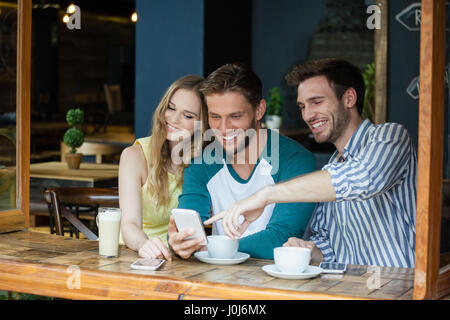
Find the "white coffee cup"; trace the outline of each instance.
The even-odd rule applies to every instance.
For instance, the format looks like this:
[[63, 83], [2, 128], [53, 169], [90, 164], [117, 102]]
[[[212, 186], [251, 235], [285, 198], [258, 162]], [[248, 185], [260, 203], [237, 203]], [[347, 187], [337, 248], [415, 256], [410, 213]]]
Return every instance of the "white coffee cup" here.
[[99, 253], [100, 255], [108, 258], [117, 257], [119, 256], [119, 238], [121, 215], [121, 209], [117, 208], [108, 208], [100, 207], [98, 213], [98, 214], [96, 219], [99, 231]]
[[223, 235], [215, 235], [207, 237], [208, 241], [207, 245], [207, 249], [209, 257], [219, 259], [232, 259], [236, 254], [238, 250], [239, 244], [239, 239], [232, 239], [227, 236]]
[[283, 273], [300, 273], [304, 271], [308, 266], [310, 262], [311, 254], [311, 250], [307, 248], [295, 247], [278, 247], [274, 249], [274, 259], [276, 267]]

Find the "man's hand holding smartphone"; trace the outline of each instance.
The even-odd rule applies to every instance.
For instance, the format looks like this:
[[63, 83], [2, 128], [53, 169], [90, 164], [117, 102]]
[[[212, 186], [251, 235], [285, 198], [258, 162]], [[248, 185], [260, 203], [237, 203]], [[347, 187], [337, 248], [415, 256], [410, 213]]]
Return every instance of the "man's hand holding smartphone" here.
[[203, 237], [184, 240], [195, 234], [195, 229], [189, 229], [179, 232], [176, 226], [175, 221], [172, 215], [168, 226], [169, 244], [173, 251], [179, 256], [184, 259], [188, 259], [193, 253], [201, 249], [205, 245], [201, 244], [206, 240]]

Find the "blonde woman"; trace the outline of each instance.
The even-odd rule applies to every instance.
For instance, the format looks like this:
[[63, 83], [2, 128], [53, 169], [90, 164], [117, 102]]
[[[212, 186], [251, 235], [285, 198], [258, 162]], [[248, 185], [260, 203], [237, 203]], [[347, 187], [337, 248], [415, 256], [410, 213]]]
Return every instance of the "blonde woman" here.
[[[128, 247], [138, 252], [139, 256], [146, 258], [164, 258], [171, 261], [171, 255], [167, 242], [167, 233], [171, 210], [178, 206], [178, 197], [181, 193], [183, 171], [187, 164], [172, 157], [172, 151], [178, 143], [193, 142], [194, 129], [204, 131], [206, 120], [206, 109], [203, 98], [197, 90], [198, 84], [204, 79], [194, 75], [188, 75], [177, 80], [167, 90], [154, 113], [152, 135], [148, 137], [137, 139], [133, 146], [126, 148], [121, 155], [119, 169], [119, 192], [120, 206], [122, 210], [121, 237]], [[190, 158], [196, 156], [201, 147], [191, 143], [190, 155], [182, 154], [183, 159]], [[198, 128], [199, 120], [203, 124]]]

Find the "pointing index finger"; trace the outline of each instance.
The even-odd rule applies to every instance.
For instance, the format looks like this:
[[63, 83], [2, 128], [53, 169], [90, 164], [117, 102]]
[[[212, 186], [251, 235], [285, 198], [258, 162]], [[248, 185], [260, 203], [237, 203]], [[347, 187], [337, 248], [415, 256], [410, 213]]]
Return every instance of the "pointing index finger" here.
[[204, 222], [205, 225], [209, 225], [219, 220], [223, 219], [223, 218], [225, 215], [226, 211], [224, 211], [220, 212], [221, 213], [215, 215]]

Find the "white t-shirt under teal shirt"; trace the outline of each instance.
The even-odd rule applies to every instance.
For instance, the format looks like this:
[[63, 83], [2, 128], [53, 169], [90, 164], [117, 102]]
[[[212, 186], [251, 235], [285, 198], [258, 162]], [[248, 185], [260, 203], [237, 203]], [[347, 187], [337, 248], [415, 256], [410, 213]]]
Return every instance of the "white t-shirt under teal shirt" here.
[[[246, 198], [266, 186], [291, 179], [297, 176], [309, 173], [316, 169], [314, 155], [294, 140], [285, 137], [272, 130], [268, 130], [266, 147], [257, 161], [252, 173], [247, 180], [241, 178], [223, 156], [223, 151], [217, 158], [215, 152], [209, 153], [206, 147], [202, 158], [197, 158], [184, 172], [182, 192], [179, 198], [179, 208], [192, 209], [198, 211], [203, 221], [211, 216], [229, 208], [235, 202]], [[315, 203], [282, 203], [268, 205], [261, 216], [251, 224], [241, 237], [239, 245], [239, 251], [248, 253], [253, 257], [258, 258], [273, 259], [273, 249], [282, 245], [291, 237], [302, 237], [315, 207]], [[225, 234], [220, 220], [213, 228], [216, 234]]]

